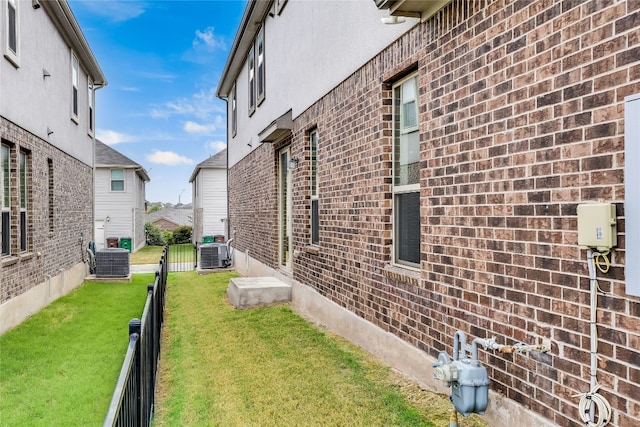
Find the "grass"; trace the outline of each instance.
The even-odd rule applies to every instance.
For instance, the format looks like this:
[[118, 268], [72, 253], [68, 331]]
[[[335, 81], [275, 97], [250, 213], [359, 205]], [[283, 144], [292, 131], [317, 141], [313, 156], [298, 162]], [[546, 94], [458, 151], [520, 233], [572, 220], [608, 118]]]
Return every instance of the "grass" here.
[[[163, 254], [164, 246], [145, 246], [131, 255], [130, 258], [130, 262], [132, 265], [153, 264], [157, 264]], [[192, 244], [185, 244], [183, 245], [170, 245], [171, 259], [181, 262], [194, 262], [194, 252]]]
[[145, 246], [130, 255], [130, 263], [133, 265], [154, 264], [158, 263], [163, 253], [164, 246]]
[[[220, 273], [198, 276], [193, 273], [182, 273], [178, 276], [170, 275], [156, 405], [155, 426], [408, 426], [448, 426], [451, 405], [446, 397], [423, 391], [410, 381], [378, 363], [375, 359], [345, 341], [318, 329], [295, 314], [285, 305], [246, 310], [235, 310], [226, 301], [225, 292], [231, 273]], [[485, 425], [474, 416], [460, 421], [460, 427]]]
[[141, 316], [147, 293], [145, 287], [155, 279], [152, 274], [134, 275], [132, 283], [107, 283], [87, 282], [71, 293], [55, 301], [14, 329], [0, 336], [0, 426], [59, 426], [102, 425], [117, 379], [128, 343], [128, 323], [131, 318]]

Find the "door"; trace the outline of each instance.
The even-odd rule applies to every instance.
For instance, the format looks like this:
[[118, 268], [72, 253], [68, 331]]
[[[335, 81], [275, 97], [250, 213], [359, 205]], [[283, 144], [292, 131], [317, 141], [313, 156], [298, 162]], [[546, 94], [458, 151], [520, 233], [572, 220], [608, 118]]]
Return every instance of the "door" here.
[[291, 206], [292, 202], [291, 181], [291, 172], [289, 167], [290, 153], [290, 147], [286, 147], [279, 152], [279, 195], [278, 199], [279, 207], [279, 264], [280, 268], [290, 271], [291, 267], [292, 239], [291, 238]]
[[95, 220], [94, 224], [95, 246], [96, 250], [105, 248], [105, 232], [104, 228], [105, 220]]

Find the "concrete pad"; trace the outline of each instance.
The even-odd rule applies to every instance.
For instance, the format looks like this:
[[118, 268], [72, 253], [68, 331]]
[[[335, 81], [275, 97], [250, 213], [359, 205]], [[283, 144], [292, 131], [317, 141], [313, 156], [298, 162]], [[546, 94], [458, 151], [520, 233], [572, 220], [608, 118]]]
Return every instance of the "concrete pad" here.
[[242, 309], [279, 303], [283, 302], [287, 302], [291, 300], [291, 286], [274, 277], [243, 277], [230, 279], [227, 294], [232, 305], [237, 308]]

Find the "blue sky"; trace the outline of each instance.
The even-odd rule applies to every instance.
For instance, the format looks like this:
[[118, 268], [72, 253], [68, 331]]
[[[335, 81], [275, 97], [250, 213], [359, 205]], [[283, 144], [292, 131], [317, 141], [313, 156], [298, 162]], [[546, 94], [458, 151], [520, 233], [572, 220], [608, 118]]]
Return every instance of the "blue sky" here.
[[188, 181], [196, 165], [225, 147], [226, 133], [225, 103], [215, 96], [217, 86], [246, 4], [246, 0], [154, 0], [148, 1], [126, 0], [70, 0], [69, 4], [107, 79], [108, 85], [96, 92], [96, 137], [143, 166], [152, 178], [146, 189], [147, 201], [154, 202], [189, 203], [191, 199], [191, 187]]

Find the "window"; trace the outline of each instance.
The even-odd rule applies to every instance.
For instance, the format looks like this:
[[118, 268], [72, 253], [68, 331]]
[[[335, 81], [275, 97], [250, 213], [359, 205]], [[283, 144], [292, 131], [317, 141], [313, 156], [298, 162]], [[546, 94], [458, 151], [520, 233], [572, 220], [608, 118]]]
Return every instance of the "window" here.
[[236, 136], [237, 132], [237, 104], [236, 89], [236, 85], [234, 84], [232, 88], [231, 95], [231, 100], [230, 104], [231, 112], [231, 122], [232, 136]]
[[112, 169], [111, 172], [111, 191], [124, 191], [124, 170], [122, 169]]
[[88, 133], [93, 136], [94, 130], [94, 91], [93, 82], [89, 79], [88, 86]]
[[420, 261], [420, 213], [419, 178], [419, 162], [420, 156], [418, 114], [417, 99], [418, 101], [417, 78], [415, 74], [393, 86], [393, 158], [394, 228], [394, 261], [399, 264], [411, 266], [418, 266]]
[[72, 118], [75, 118], [77, 122], [78, 110], [78, 92], [79, 70], [79, 63], [76, 55], [72, 52]]
[[2, 191], [0, 195], [1, 209], [1, 219], [2, 223], [1, 228], [1, 255], [6, 255], [10, 254], [10, 199], [10, 150], [9, 146], [2, 144], [0, 147], [0, 179]]
[[255, 110], [256, 106], [255, 89], [255, 65], [254, 50], [253, 46], [250, 50], [248, 58], [248, 73], [249, 71], [248, 80], [249, 106], [249, 115], [253, 114]]
[[257, 78], [257, 100], [258, 104], [264, 100], [265, 96], [265, 78], [264, 43], [264, 25], [259, 32], [257, 36], [256, 45], [255, 50], [256, 48]]
[[318, 168], [318, 133], [316, 129], [310, 133], [310, 149], [311, 159], [310, 163], [311, 169], [311, 244], [315, 245], [319, 244], [319, 212], [318, 201], [319, 191]]
[[28, 155], [25, 151], [20, 151], [19, 156], [19, 176], [20, 198], [20, 251], [25, 252], [28, 248], [28, 217], [27, 217], [29, 198], [29, 189], [27, 180], [28, 178], [28, 170], [29, 166], [28, 161]]
[[6, 40], [4, 49], [6, 58], [16, 66], [19, 66], [19, 15], [18, 11], [19, 5], [19, 0], [9, 0], [5, 3], [7, 4], [6, 15], [6, 31], [5, 40]]

